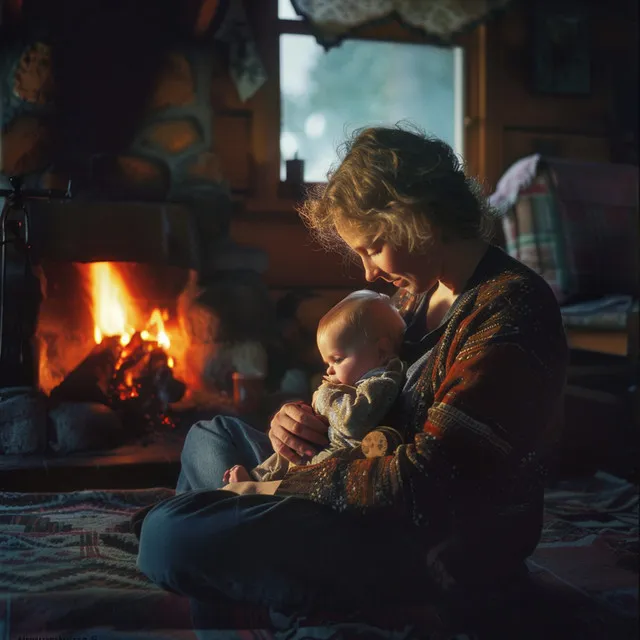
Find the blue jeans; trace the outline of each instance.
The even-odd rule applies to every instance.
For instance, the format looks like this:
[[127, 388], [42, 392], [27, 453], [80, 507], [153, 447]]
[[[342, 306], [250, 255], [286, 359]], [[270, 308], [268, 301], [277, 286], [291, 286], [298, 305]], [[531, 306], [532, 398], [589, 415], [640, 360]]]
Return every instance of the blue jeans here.
[[224, 484], [222, 480], [224, 472], [235, 465], [242, 465], [249, 470], [256, 466], [274, 452], [267, 435], [253, 428], [236, 418], [224, 416], [218, 416], [211, 420], [198, 422], [192, 426], [186, 437], [181, 457], [181, 469], [176, 488], [177, 493], [202, 489], [220, 489]]
[[145, 517], [141, 530], [138, 566], [152, 581], [164, 588], [195, 599], [194, 618], [204, 602], [210, 607], [228, 598], [285, 610], [307, 611], [321, 607], [343, 608], [394, 602], [408, 602], [424, 599], [426, 579], [414, 528], [389, 518], [339, 513], [328, 507], [300, 498], [254, 495], [240, 496], [220, 489], [223, 471], [237, 463], [251, 468], [271, 452], [267, 437], [235, 418], [218, 417], [209, 422], [200, 422], [193, 426], [186, 439], [182, 456], [182, 471], [178, 484], [179, 494], [154, 506]]

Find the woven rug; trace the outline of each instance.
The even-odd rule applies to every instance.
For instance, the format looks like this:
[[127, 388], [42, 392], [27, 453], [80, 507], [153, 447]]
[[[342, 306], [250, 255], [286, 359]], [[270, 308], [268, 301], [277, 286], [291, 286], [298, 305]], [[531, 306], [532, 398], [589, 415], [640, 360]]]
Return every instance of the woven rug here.
[[598, 472], [593, 477], [561, 483], [546, 493], [545, 506], [545, 521], [541, 542], [529, 562], [530, 570], [546, 581], [555, 583], [582, 595], [594, 604], [593, 612], [599, 611], [598, 605], [623, 619], [638, 621], [638, 582], [639, 496], [638, 487], [607, 473]]
[[[167, 488], [135, 491], [85, 491], [62, 494], [30, 494], [0, 493], [0, 640], [45, 636], [112, 640], [194, 640], [188, 600], [155, 587], [136, 568], [137, 542], [128, 522], [137, 509], [173, 495]], [[582, 604], [575, 611], [588, 631], [583, 635], [564, 635], [568, 638], [631, 638], [637, 621], [638, 595], [638, 491], [630, 484], [600, 472], [589, 479], [558, 485], [547, 493], [545, 525], [541, 543], [528, 564], [536, 581], [554, 592], [576, 595]], [[267, 623], [241, 605], [233, 605], [220, 612], [220, 629], [207, 631], [197, 637], [254, 640], [349, 639], [427, 640], [425, 634], [408, 624], [390, 632], [363, 623], [296, 623], [279, 631], [269, 631]]]
[[0, 640], [8, 640], [20, 637], [38, 637], [44, 631], [54, 630], [62, 637], [84, 637], [102, 640], [104, 634], [77, 633], [104, 621], [113, 632], [119, 629], [129, 632], [156, 629], [189, 630], [191, 625], [188, 601], [154, 586], [136, 567], [137, 541], [128, 523], [135, 510], [173, 495], [167, 488], [135, 491], [85, 491], [57, 494], [0, 493]]

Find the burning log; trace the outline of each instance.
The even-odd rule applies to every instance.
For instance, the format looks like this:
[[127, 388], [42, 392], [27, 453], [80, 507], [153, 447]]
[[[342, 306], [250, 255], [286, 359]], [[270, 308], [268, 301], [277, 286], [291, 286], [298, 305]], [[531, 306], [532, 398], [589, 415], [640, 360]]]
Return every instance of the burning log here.
[[124, 347], [119, 336], [105, 338], [92, 351], [50, 394], [50, 402], [54, 408], [64, 403], [97, 403], [107, 406], [120, 414], [123, 424], [134, 431], [150, 426], [166, 425], [174, 426], [167, 413], [170, 404], [179, 401], [186, 391], [186, 385], [174, 377], [169, 358], [165, 351], [154, 342], [145, 341], [140, 333], [135, 333]]
[[171, 403], [179, 401], [184, 394], [186, 387], [182, 382], [175, 379], [169, 363], [169, 358], [165, 351], [152, 343], [144, 342], [137, 332], [132, 338], [129, 344], [123, 349], [110, 388], [113, 399], [125, 400], [133, 397], [156, 396], [160, 399], [164, 409]]
[[166, 410], [169, 404], [175, 403], [181, 400], [185, 393], [186, 389], [186, 385], [181, 381], [176, 379], [173, 375], [173, 371], [169, 364], [169, 360], [166, 353], [160, 349], [156, 349], [150, 356], [150, 371], [152, 372], [153, 380], [157, 395]]
[[55, 407], [64, 402], [93, 402], [108, 405], [108, 396], [110, 384], [115, 372], [120, 350], [120, 345], [117, 337], [112, 337], [104, 340], [93, 348], [90, 354], [71, 371], [60, 384], [50, 392], [50, 404]]
[[136, 333], [126, 347], [122, 350], [109, 391], [110, 404], [116, 409], [120, 409], [130, 416], [132, 422], [154, 426], [161, 424], [174, 426], [166, 412], [170, 404], [179, 401], [186, 391], [186, 385], [174, 377], [169, 362], [169, 358], [165, 351], [154, 343], [144, 341], [140, 333]]
[[130, 341], [120, 352], [118, 360], [115, 367], [115, 372], [109, 387], [109, 394], [111, 398], [123, 400], [129, 397], [135, 397], [137, 393], [134, 381], [144, 376], [144, 371], [147, 364], [146, 360], [149, 352], [153, 347], [152, 345], [144, 342], [139, 332], [135, 332]]

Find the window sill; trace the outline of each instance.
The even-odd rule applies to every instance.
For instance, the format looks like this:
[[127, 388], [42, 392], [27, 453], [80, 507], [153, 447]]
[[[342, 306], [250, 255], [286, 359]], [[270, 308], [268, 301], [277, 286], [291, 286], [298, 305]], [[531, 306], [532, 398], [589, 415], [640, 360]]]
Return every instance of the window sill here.
[[295, 202], [301, 202], [306, 198], [306, 194], [323, 186], [326, 185], [326, 182], [306, 182], [301, 185], [296, 185], [281, 181], [278, 185], [278, 197], [281, 198], [291, 200]]
[[233, 209], [235, 212], [252, 213], [273, 213], [277, 212], [282, 213], [295, 213], [296, 208], [305, 200], [305, 194], [309, 191], [325, 183], [306, 183], [297, 189], [291, 185], [285, 182], [279, 182], [276, 195], [270, 198], [260, 197], [255, 195], [235, 196]]

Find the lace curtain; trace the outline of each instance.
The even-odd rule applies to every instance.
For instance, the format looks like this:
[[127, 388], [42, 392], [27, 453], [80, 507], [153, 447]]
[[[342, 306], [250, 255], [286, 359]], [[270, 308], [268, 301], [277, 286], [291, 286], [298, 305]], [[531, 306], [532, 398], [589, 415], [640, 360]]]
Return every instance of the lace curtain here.
[[336, 45], [353, 30], [364, 25], [386, 19], [392, 16], [399, 18], [402, 23], [408, 26], [420, 29], [433, 39], [444, 44], [448, 43], [457, 35], [485, 20], [495, 11], [504, 8], [514, 0], [290, 0], [297, 13], [310, 22], [318, 42], [326, 48]]

